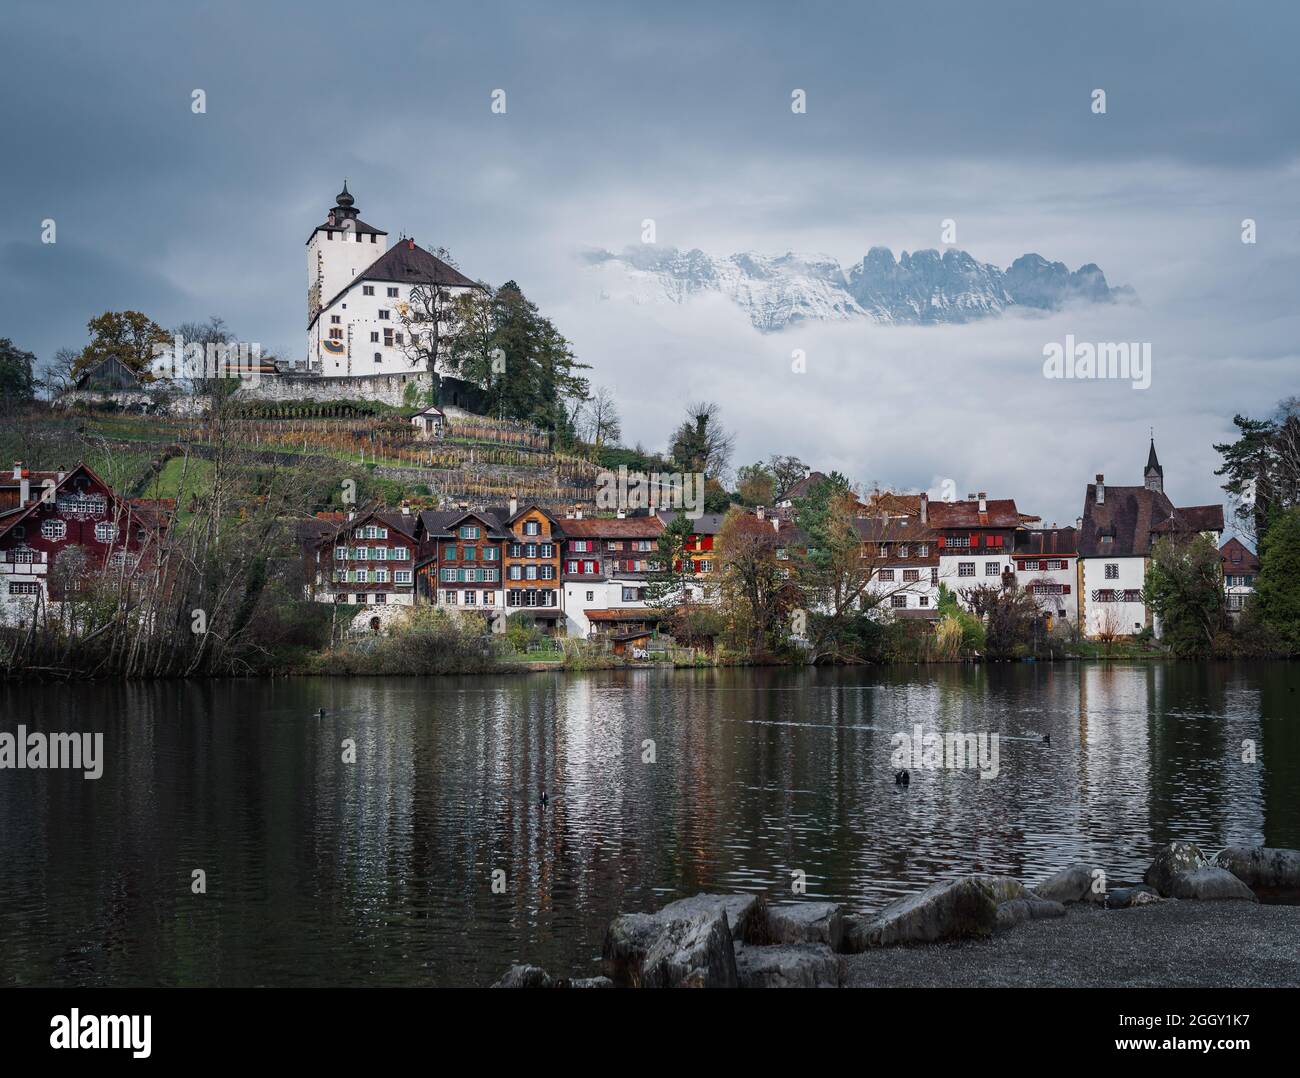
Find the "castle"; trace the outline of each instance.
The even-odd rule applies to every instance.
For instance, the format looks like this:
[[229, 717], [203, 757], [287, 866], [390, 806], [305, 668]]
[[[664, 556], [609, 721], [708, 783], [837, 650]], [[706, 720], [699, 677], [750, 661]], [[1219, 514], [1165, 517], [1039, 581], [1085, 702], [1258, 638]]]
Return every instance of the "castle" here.
[[424, 309], [419, 297], [436, 288], [449, 297], [481, 286], [406, 237], [392, 247], [387, 246], [387, 233], [363, 221], [346, 182], [325, 222], [314, 229], [306, 242], [308, 282], [307, 366], [313, 373], [329, 377], [371, 377], [377, 375], [409, 375], [424, 370], [411, 337], [410, 318], [404, 320], [405, 311]]

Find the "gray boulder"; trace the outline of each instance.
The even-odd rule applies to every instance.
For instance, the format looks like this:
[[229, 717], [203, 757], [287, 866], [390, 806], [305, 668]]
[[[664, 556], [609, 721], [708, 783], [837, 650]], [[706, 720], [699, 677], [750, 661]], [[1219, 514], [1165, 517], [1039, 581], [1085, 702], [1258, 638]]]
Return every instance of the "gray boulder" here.
[[820, 943], [794, 943], [768, 946], [739, 945], [736, 952], [736, 971], [740, 986], [747, 988], [805, 988], [838, 987], [840, 982], [840, 967], [838, 958], [827, 945]]
[[1124, 909], [1154, 903], [1161, 902], [1160, 894], [1153, 888], [1145, 885], [1115, 888], [1109, 890], [1106, 895], [1106, 909]]
[[996, 926], [997, 904], [992, 888], [978, 877], [964, 877], [957, 880], [933, 884], [918, 894], [900, 899], [889, 905], [870, 921], [853, 921], [846, 933], [845, 949], [852, 954], [870, 948], [900, 943], [923, 942], [990, 935]]
[[794, 904], [772, 906], [767, 908], [767, 940], [775, 944], [823, 943], [833, 951], [838, 951], [842, 945], [844, 933], [844, 920], [841, 905], [829, 902], [802, 902]]
[[1168, 894], [1171, 898], [1197, 900], [1237, 900], [1257, 902], [1257, 898], [1247, 885], [1226, 869], [1213, 866], [1208, 866], [1184, 871], [1175, 875], [1168, 885]]
[[551, 988], [553, 983], [550, 977], [542, 968], [530, 965], [513, 965], [500, 980], [490, 987], [495, 988]]
[[1196, 844], [1182, 841], [1174, 841], [1160, 848], [1143, 876], [1143, 882], [1155, 888], [1163, 896], [1169, 897], [1173, 878], [1183, 872], [1208, 867], [1208, 862]]
[[991, 890], [996, 902], [1001, 903], [1019, 899], [1025, 896], [1025, 889], [1022, 883], [1014, 877], [982, 874], [970, 877], [985, 883]]
[[662, 911], [656, 914], [623, 914], [613, 920], [607, 930], [602, 954], [610, 976], [616, 985], [634, 987], [736, 987], [737, 981], [731, 928], [724, 910], [698, 912], [692, 916], [678, 917]]
[[720, 894], [701, 893], [677, 900], [661, 908], [654, 916], [671, 920], [689, 919], [702, 914], [714, 915], [725, 911], [731, 930], [733, 939], [759, 943], [765, 942], [765, 903], [760, 896], [748, 894], [724, 895]]
[[1255, 891], [1270, 895], [1300, 895], [1300, 850], [1277, 848], [1236, 846], [1223, 849], [1214, 858], [1213, 864], [1227, 870]]
[[1060, 870], [1041, 883], [1032, 888], [1032, 895], [1042, 899], [1067, 904], [1082, 902], [1099, 903], [1103, 901], [1104, 895], [1094, 889], [1098, 880], [1104, 881], [1104, 875], [1099, 877], [1094, 874], [1103, 870], [1098, 866], [1083, 864], [1075, 864]]
[[556, 986], [575, 989], [601, 989], [614, 987], [612, 980], [603, 976], [597, 976], [586, 978], [573, 978], [558, 982]]
[[1026, 921], [1065, 916], [1067, 911], [1065, 906], [1061, 902], [1032, 897], [1021, 897], [999, 903], [996, 912], [996, 928], [1001, 931]]

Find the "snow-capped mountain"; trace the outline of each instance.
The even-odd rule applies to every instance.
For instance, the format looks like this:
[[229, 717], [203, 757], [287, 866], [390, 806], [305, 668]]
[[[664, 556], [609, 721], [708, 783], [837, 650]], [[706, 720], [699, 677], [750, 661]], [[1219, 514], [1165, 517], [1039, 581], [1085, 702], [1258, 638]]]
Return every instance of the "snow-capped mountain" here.
[[959, 323], [996, 315], [1013, 306], [1053, 310], [1071, 301], [1110, 302], [1132, 298], [1132, 289], [1109, 287], [1101, 270], [1091, 262], [1072, 272], [1061, 262], [1049, 262], [1036, 254], [1025, 254], [1005, 270], [977, 260], [961, 250], [903, 252], [897, 262], [889, 248], [874, 247], [846, 273], [831, 256], [786, 254], [775, 258], [750, 252], [718, 258], [696, 249], [687, 251], [644, 244], [618, 254], [600, 249], [584, 256], [602, 299], [628, 301], [640, 304], [683, 303], [702, 293], [720, 293], [741, 307], [758, 330], [769, 333], [801, 320], [840, 320], [864, 317], [885, 324]]

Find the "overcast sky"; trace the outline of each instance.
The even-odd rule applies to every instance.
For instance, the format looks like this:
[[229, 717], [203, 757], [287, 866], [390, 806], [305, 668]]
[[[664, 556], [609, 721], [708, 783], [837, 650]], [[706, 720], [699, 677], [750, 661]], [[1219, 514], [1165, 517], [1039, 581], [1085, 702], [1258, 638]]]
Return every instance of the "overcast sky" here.
[[[45, 359], [59, 347], [85, 344], [85, 321], [106, 309], [139, 308], [165, 325], [220, 314], [243, 340], [305, 354], [305, 241], [346, 178], [367, 222], [452, 251], [465, 273], [497, 284], [514, 277], [619, 397], [627, 440], [660, 449], [687, 399], [715, 398], [738, 437], [737, 464], [780, 451], [865, 481], [925, 489], [948, 477], [960, 493], [982, 489], [1063, 524], [1081, 512], [1084, 484], [1099, 470], [1113, 483], [1139, 483], [1151, 425], [1176, 503], [1220, 501], [1211, 443], [1228, 435], [1233, 412], [1262, 413], [1300, 389], [1297, 364], [1300, 219], [1297, 208], [1300, 79], [1294, 53], [1300, 16], [1294, 3], [1126, 3], [656, 4], [635, 14], [604, 4], [69, 3], [11, 1], [6, 8], [6, 58], [1, 70], [0, 333]], [[1070, 265], [1097, 262], [1112, 284], [1131, 284], [1141, 303], [930, 329], [828, 323], [762, 336], [725, 300], [654, 310], [600, 303], [575, 254], [635, 243], [648, 216], [662, 244], [711, 252], [827, 252], [848, 265], [878, 243], [898, 251], [940, 246], [940, 220], [956, 219], [958, 246], [1002, 267], [1029, 250]], [[1069, 334], [1086, 341], [1151, 341], [1152, 387], [1044, 380], [1042, 347]], [[1240, 242], [1245, 217], [1258, 221], [1258, 243]], [[807, 91], [807, 114], [790, 112], [792, 89]], [[40, 243], [45, 218], [57, 221], [57, 244]], [[807, 373], [790, 372], [792, 349], [807, 353]], [[1091, 112], [1093, 89], [1107, 91], [1106, 115]], [[207, 113], [191, 112], [193, 89], [206, 91]], [[496, 88], [506, 90], [506, 114], [490, 111]]]

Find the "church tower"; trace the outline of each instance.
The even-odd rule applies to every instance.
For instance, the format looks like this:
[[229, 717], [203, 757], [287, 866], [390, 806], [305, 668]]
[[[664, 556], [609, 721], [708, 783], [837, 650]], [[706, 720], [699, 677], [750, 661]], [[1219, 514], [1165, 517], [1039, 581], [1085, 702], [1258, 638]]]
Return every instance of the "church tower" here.
[[1152, 436], [1150, 445], [1148, 459], [1144, 473], [1144, 485], [1146, 489], [1163, 493], [1163, 469], [1158, 460]]
[[309, 332], [322, 309], [358, 275], [385, 253], [387, 233], [360, 220], [358, 209], [345, 181], [342, 192], [336, 197], [336, 205], [330, 210], [325, 223], [316, 227], [307, 242], [308, 302], [308, 320]]

